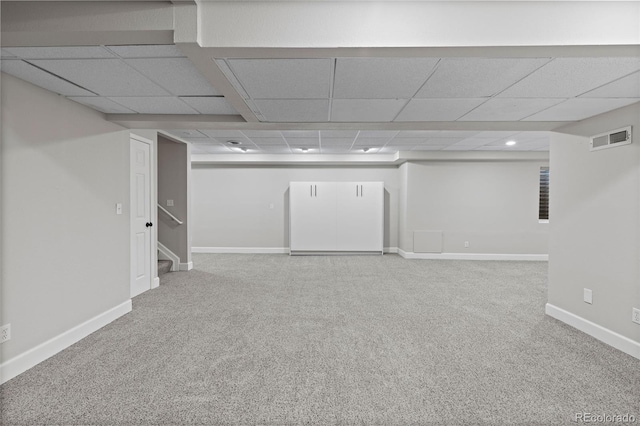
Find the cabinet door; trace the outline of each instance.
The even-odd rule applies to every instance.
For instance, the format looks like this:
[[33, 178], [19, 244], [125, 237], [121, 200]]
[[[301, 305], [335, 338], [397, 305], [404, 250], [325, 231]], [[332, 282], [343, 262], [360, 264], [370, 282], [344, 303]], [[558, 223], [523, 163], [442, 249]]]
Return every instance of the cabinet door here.
[[332, 251], [336, 249], [336, 208], [335, 183], [319, 182], [290, 182], [290, 246], [292, 251]]
[[337, 246], [339, 251], [383, 251], [384, 203], [384, 186], [382, 182], [350, 182], [348, 183], [338, 183], [337, 188]]

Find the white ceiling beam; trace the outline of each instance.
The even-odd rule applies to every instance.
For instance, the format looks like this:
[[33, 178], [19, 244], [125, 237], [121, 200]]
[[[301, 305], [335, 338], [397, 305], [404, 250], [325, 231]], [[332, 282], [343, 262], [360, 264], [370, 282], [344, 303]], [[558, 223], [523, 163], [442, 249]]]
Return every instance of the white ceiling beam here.
[[327, 48], [335, 47], [348, 48], [424, 47], [539, 46], [640, 45], [640, 2], [583, 2], [515, 2], [511, 1], [475, 2], [444, 1], [390, 2], [276, 2], [272, 1], [250, 2], [203, 2], [199, 3], [200, 20], [208, 25], [201, 27], [200, 42], [203, 47]]
[[385, 130], [389, 131], [412, 130], [441, 130], [458, 131], [462, 130], [475, 131], [550, 131], [570, 123], [557, 121], [549, 122], [520, 121], [512, 122], [455, 122], [407, 122], [377, 123], [373, 122], [349, 123], [326, 122], [320, 123], [281, 123], [247, 122], [239, 115], [183, 115], [117, 114], [106, 114], [107, 120], [128, 128], [155, 129], [204, 129], [227, 130], [274, 130], [278, 131], [287, 130]]
[[102, 2], [67, 1], [59, 2], [22, 2], [6, 1], [1, 3], [2, 11], [1, 32], [3, 47], [38, 46], [73, 46], [109, 44], [173, 44], [174, 16], [174, 4], [160, 1]]

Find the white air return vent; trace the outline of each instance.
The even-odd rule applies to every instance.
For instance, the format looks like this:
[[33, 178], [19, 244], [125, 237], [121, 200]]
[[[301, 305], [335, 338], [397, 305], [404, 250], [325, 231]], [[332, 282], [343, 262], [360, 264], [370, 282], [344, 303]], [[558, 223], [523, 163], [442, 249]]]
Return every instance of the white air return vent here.
[[631, 144], [632, 140], [632, 127], [630, 126], [624, 128], [618, 129], [594, 136], [591, 139], [591, 151]]

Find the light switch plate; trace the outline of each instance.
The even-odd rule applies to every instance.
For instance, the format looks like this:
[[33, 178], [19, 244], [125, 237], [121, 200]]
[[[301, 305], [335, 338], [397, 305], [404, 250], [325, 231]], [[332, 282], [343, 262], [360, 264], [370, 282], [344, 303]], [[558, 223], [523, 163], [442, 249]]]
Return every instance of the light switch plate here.
[[592, 304], [593, 300], [593, 297], [592, 290], [584, 288], [584, 302], [590, 304]]
[[174, 200], [167, 200], [167, 206], [170, 207], [174, 206]]
[[117, 203], [116, 206], [116, 213], [117, 215], [121, 215], [122, 213], [122, 205], [121, 203]]

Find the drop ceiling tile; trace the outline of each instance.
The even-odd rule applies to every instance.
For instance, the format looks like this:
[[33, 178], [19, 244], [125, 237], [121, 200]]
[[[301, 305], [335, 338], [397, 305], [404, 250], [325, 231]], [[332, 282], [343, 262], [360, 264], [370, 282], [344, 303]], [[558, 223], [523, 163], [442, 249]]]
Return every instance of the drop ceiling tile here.
[[358, 133], [358, 138], [370, 137], [373, 138], [391, 138], [395, 136], [398, 132], [398, 131], [393, 130], [389, 131], [383, 130], [363, 130]]
[[209, 151], [204, 149], [204, 147], [194, 146], [192, 146], [191, 149], [191, 153], [192, 155], [205, 154], [209, 154]]
[[199, 131], [204, 134], [210, 137], [215, 138], [245, 138], [244, 134], [240, 131], [236, 130], [226, 130], [204, 129], [200, 129]]
[[621, 58], [557, 58], [522, 80], [507, 89], [497, 96], [511, 98], [568, 98], [578, 96], [640, 69], [640, 58]]
[[437, 69], [416, 95], [415, 98], [472, 98], [491, 97], [518, 81], [549, 61], [549, 58], [443, 58], [438, 65]]
[[87, 59], [83, 60], [37, 60], [31, 61], [36, 65], [63, 78], [88, 89], [102, 96], [167, 96], [167, 92], [118, 59]]
[[434, 145], [450, 145], [460, 141], [464, 139], [465, 138], [460, 137], [456, 138], [449, 138], [438, 137], [434, 138], [428, 138], [427, 140], [427, 144]]
[[440, 135], [442, 131], [436, 130], [410, 130], [406, 131], [400, 131], [395, 137], [396, 139], [405, 138], [422, 138], [435, 137]]
[[187, 58], [158, 58], [148, 59], [131, 59], [124, 61], [172, 94], [180, 96], [195, 96], [220, 95]]
[[337, 58], [336, 64], [333, 99], [410, 99], [425, 81], [431, 73], [438, 60], [437, 58]]
[[23, 59], [87, 59], [112, 58], [116, 57], [110, 51], [100, 46], [64, 46], [62, 47], [21, 47], [5, 48], [5, 50], [14, 55]]
[[473, 136], [476, 138], [505, 138], [514, 135], [518, 134], [520, 132], [512, 131], [482, 131]]
[[319, 139], [317, 138], [286, 138], [287, 143], [291, 146], [319, 146]]
[[626, 98], [622, 99], [612, 98], [601, 99], [593, 98], [574, 98], [552, 107], [539, 113], [533, 115], [524, 119], [524, 121], [572, 121], [585, 119], [600, 114], [635, 103], [638, 100]]
[[235, 76], [252, 99], [292, 99], [329, 98], [331, 75], [331, 58], [322, 59], [231, 59], [227, 61]]
[[412, 99], [395, 120], [396, 122], [417, 121], [454, 121], [482, 103], [486, 99], [464, 99]]
[[122, 58], [171, 58], [184, 57], [185, 55], [181, 52], [177, 46], [173, 45], [124, 45], [120, 46], [105, 46], [110, 50]]
[[[244, 137], [217, 137], [213, 139], [223, 145], [231, 149], [237, 146], [254, 146], [253, 142], [249, 139]], [[232, 141], [235, 142], [241, 142], [237, 145], [229, 143]]]
[[479, 138], [471, 137], [458, 142], [451, 146], [453, 147], [457, 146], [470, 148], [475, 147], [482, 146], [490, 143], [495, 139], [489, 138]]
[[331, 110], [331, 122], [391, 122], [407, 102], [407, 99], [333, 99]]
[[329, 103], [328, 99], [308, 99], [276, 99], [272, 100], [259, 100], [255, 101], [256, 105], [265, 117], [267, 121], [276, 122], [328, 122], [328, 115]]
[[354, 138], [359, 134], [358, 130], [322, 130], [319, 135], [323, 138]]
[[530, 115], [562, 102], [564, 99], [553, 99], [531, 98], [518, 99], [498, 98], [492, 98], [486, 102], [459, 119], [459, 121], [518, 121]]
[[358, 137], [355, 142], [355, 145], [360, 147], [364, 146], [379, 147], [383, 146], [391, 139], [389, 138], [374, 138], [368, 137], [362, 138]]
[[181, 100], [202, 114], [225, 115], [237, 115], [238, 113], [228, 101], [223, 97], [197, 96], [193, 96], [189, 97], [180, 97]]
[[640, 98], [640, 72], [635, 73], [612, 82], [581, 95], [580, 97], [595, 98]]
[[128, 114], [135, 112], [123, 106], [118, 104], [107, 98], [92, 96], [90, 97], [69, 97], [69, 99], [105, 113], [124, 114]]
[[394, 139], [388, 142], [386, 146], [410, 146], [412, 147], [421, 144], [426, 144], [427, 142], [427, 138], [394, 138]]
[[95, 94], [82, 88], [68, 82], [33, 66], [26, 62], [19, 60], [2, 60], [0, 63], [0, 69], [4, 72], [43, 88], [52, 92], [66, 96], [94, 96]]
[[173, 129], [168, 131], [169, 133], [176, 136], [184, 139], [190, 141], [194, 139], [201, 143], [209, 141], [207, 135], [202, 133], [197, 130], [185, 129]]
[[285, 146], [287, 145], [285, 141], [282, 137], [278, 138], [268, 138], [252, 137], [251, 140], [253, 142], [258, 146], [263, 145], [280, 145]]
[[282, 135], [280, 131], [276, 130], [243, 130], [242, 133], [246, 136], [250, 138], [258, 137], [265, 138], [281, 138], [282, 140]]
[[353, 144], [353, 139], [343, 138], [322, 138], [320, 145], [323, 147], [351, 147]]
[[479, 133], [478, 131], [441, 131], [439, 135], [438, 134], [439, 137], [454, 138], [466, 138], [471, 137]]
[[175, 97], [110, 97], [110, 99], [130, 109], [139, 113], [150, 114], [197, 114], [197, 111], [196, 111]]
[[410, 150], [415, 151], [439, 151], [447, 147], [449, 145], [419, 145], [414, 147]]
[[319, 131], [315, 130], [284, 130], [286, 131], [281, 131], [282, 135], [286, 138], [292, 137], [293, 138], [309, 138], [309, 137], [318, 139]]

